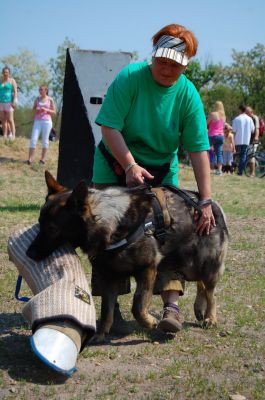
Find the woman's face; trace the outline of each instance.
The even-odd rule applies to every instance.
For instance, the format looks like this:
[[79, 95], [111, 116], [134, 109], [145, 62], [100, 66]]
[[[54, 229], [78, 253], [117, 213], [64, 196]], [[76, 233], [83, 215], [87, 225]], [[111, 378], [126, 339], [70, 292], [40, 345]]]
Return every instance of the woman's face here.
[[39, 91], [40, 95], [44, 97], [45, 95], [46, 97], [47, 91], [46, 87], [41, 86], [39, 89]]
[[154, 79], [159, 85], [167, 87], [174, 85], [182, 73], [185, 71], [186, 67], [172, 60], [162, 57], [156, 57], [152, 59], [151, 71]]
[[2, 74], [4, 78], [8, 78], [10, 74], [9, 70], [6, 68], [4, 70], [3, 68]]

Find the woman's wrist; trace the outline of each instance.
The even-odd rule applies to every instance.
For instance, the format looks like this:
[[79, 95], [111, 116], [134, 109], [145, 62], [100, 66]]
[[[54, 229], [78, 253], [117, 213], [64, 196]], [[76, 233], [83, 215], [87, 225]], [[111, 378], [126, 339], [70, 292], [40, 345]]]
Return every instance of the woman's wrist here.
[[135, 162], [131, 162], [133, 163], [129, 163], [126, 167], [124, 171], [125, 171], [125, 174], [127, 174], [131, 169], [132, 168], [137, 165], [139, 165]]
[[203, 207], [203, 206], [212, 205], [213, 201], [211, 198], [206, 198], [208, 199], [199, 200], [198, 202], [198, 206]]

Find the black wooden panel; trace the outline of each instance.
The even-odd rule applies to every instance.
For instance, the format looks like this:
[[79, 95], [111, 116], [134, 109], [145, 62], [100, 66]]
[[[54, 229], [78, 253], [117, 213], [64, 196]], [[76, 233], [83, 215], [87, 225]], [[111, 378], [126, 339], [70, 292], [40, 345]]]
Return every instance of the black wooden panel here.
[[95, 142], [92, 130], [87, 114], [82, 95], [76, 76], [73, 64], [68, 50], [67, 49], [63, 96], [62, 119], [60, 135], [58, 167], [57, 180], [63, 185], [72, 188], [81, 180], [85, 180], [89, 184], [92, 178], [93, 161], [95, 146]]

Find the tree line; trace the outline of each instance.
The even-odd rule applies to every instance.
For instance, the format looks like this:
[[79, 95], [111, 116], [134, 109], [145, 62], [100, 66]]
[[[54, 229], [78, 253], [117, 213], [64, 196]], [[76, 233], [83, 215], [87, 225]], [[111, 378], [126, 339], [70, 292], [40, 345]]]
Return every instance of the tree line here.
[[[187, 77], [192, 81], [200, 93], [204, 104], [206, 115], [211, 111], [216, 100], [221, 100], [224, 104], [228, 122], [231, 122], [234, 117], [238, 114], [238, 108], [240, 104], [245, 104], [250, 105], [258, 116], [265, 116], [265, 46], [258, 43], [251, 50], [243, 52], [232, 50], [232, 62], [228, 67], [220, 64], [207, 63], [203, 66], [196, 58], [189, 63], [186, 73]], [[0, 63], [2, 67], [6, 65], [10, 67], [13, 77], [16, 81], [18, 86], [19, 102], [15, 115], [18, 135], [28, 136], [32, 126], [28, 126], [32, 121], [33, 116], [31, 112], [32, 105], [37, 92], [37, 88], [42, 84], [47, 84], [49, 88], [50, 94], [55, 100], [58, 110], [58, 116], [56, 120], [57, 129], [59, 129], [63, 90], [64, 73], [67, 48], [80, 48], [73, 41], [66, 37], [61, 45], [58, 45], [56, 57], [50, 58], [48, 62], [44, 64], [39, 63], [35, 54], [27, 49], [19, 49], [17, 53], [5, 56], [0, 59]], [[133, 60], [138, 59], [137, 52], [133, 52]]]

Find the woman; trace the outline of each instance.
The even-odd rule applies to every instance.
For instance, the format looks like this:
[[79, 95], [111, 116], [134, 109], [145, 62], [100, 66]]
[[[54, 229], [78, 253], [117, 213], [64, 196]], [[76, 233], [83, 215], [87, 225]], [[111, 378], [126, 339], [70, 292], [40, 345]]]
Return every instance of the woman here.
[[52, 128], [52, 116], [56, 114], [56, 110], [54, 100], [48, 96], [48, 87], [42, 84], [39, 89], [40, 96], [34, 101], [33, 111], [35, 111], [35, 116], [34, 121], [29, 148], [29, 154], [27, 164], [31, 165], [33, 161], [36, 146], [40, 133], [42, 136], [42, 150], [41, 157], [39, 163], [41, 164], [45, 164], [45, 159], [46, 155], [49, 145], [49, 135]]
[[214, 111], [210, 113], [210, 114], [207, 120], [208, 132], [210, 143], [214, 148], [214, 152], [217, 163], [217, 169], [215, 173], [216, 175], [221, 176], [222, 174], [223, 159], [223, 155], [222, 150], [223, 152], [224, 134], [224, 128], [226, 117], [224, 107], [222, 101], [216, 101], [214, 107]]
[[[17, 85], [14, 79], [10, 77], [10, 70], [7, 66], [2, 69], [2, 75], [0, 87], [0, 120], [2, 121], [3, 133], [4, 138], [15, 139], [15, 125], [13, 116], [14, 110], [16, 106], [17, 100]], [[10, 132], [9, 127], [11, 130]]]
[[[147, 181], [155, 185], [160, 183], [178, 185], [178, 159], [177, 155], [180, 138], [185, 150], [189, 152], [201, 199], [202, 215], [197, 220], [197, 234], [209, 233], [215, 222], [211, 206], [211, 196], [210, 173], [208, 154], [209, 145], [205, 115], [200, 97], [194, 86], [183, 74], [191, 57], [196, 54], [198, 42], [193, 33], [180, 25], [172, 24], [163, 28], [153, 36], [152, 62], [143, 62], [130, 64], [121, 71], [108, 89], [107, 95], [95, 122], [102, 126], [102, 132], [103, 140], [95, 152], [93, 175], [93, 183], [98, 189], [107, 185], [116, 185], [122, 182], [120, 172], [124, 172], [124, 184], [130, 187], [142, 184]], [[181, 324], [179, 316], [178, 299], [184, 292], [183, 283], [175, 278], [169, 280], [165, 287], [159, 288], [164, 305], [164, 312], [163, 317], [159, 324], [159, 328], [168, 332], [175, 332], [181, 329]], [[119, 168], [111, 169], [109, 161], [111, 154], [119, 164]], [[94, 295], [100, 295], [99, 291], [95, 291], [96, 279], [92, 280], [92, 287]], [[128, 285], [120, 289], [120, 294], [128, 293]]]

